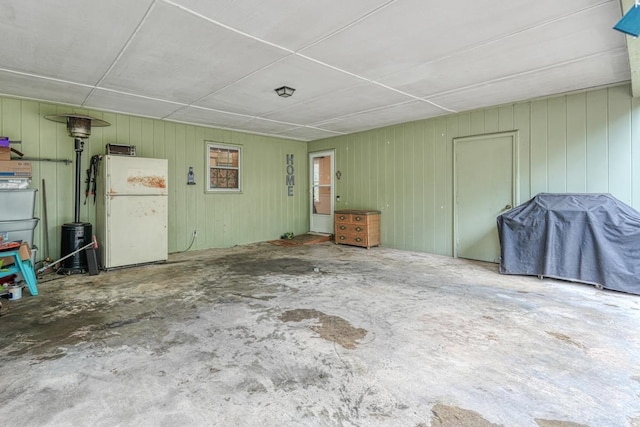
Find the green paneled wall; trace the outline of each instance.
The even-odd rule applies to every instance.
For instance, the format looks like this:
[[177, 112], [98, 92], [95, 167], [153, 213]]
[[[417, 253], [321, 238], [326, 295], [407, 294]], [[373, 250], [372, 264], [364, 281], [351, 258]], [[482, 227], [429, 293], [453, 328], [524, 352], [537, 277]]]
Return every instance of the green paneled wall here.
[[336, 148], [336, 169], [342, 173], [340, 180], [336, 181], [336, 194], [342, 197], [335, 209], [354, 208], [378, 209], [382, 211], [382, 246], [452, 255], [453, 153], [453, 138], [502, 131], [519, 130], [518, 180], [521, 203], [540, 192], [608, 192], [640, 211], [640, 102], [631, 97], [629, 84], [613, 87], [485, 109], [414, 122], [309, 143], [310, 151]]
[[[197, 237], [192, 249], [223, 247], [278, 238], [284, 232], [305, 233], [308, 229], [307, 144], [296, 141], [110, 113], [106, 113], [19, 99], [0, 98], [0, 134], [23, 142], [13, 146], [29, 157], [74, 159], [73, 139], [67, 135], [66, 126], [44, 119], [45, 115], [72, 112], [86, 114], [108, 121], [112, 125], [104, 128], [93, 128], [82, 157], [83, 180], [91, 155], [104, 153], [107, 142], [136, 145], [138, 156], [169, 159], [169, 251], [174, 252], [185, 250], [190, 243], [193, 230], [197, 230]], [[44, 214], [42, 200], [42, 178], [46, 183], [48, 222], [51, 258], [59, 256], [60, 224], [73, 221], [73, 191], [75, 172], [74, 165], [48, 162], [34, 162], [31, 188], [38, 188], [36, 214], [41, 220], [35, 231], [34, 242], [40, 249], [39, 260], [44, 253]], [[205, 140], [243, 145], [243, 194], [205, 194]], [[293, 197], [287, 197], [286, 178], [286, 154], [294, 154], [295, 170], [295, 188]], [[82, 206], [81, 219], [95, 224], [95, 208], [91, 200]], [[188, 166], [194, 166], [197, 186], [186, 186]], [[84, 182], [82, 199], [84, 203]]]
[[[277, 238], [286, 231], [302, 233], [308, 230], [308, 152], [336, 149], [336, 169], [343, 175], [336, 182], [336, 194], [342, 198], [335, 208], [374, 208], [382, 211], [382, 242], [383, 246], [451, 255], [453, 220], [453, 138], [502, 131], [519, 130], [518, 180], [521, 202], [540, 192], [608, 192], [640, 211], [640, 103], [630, 96], [629, 84], [613, 87], [485, 109], [403, 124], [309, 143], [110, 113], [105, 113], [12, 98], [0, 98], [0, 134], [23, 142], [17, 147], [29, 157], [74, 159], [73, 143], [64, 126], [44, 119], [44, 115], [72, 112], [89, 114], [112, 123], [110, 127], [93, 129], [83, 155], [83, 171], [87, 168], [90, 155], [103, 153], [105, 143], [136, 144], [139, 156], [169, 158], [169, 247], [171, 252], [184, 250], [189, 244], [193, 230], [199, 232], [193, 249], [228, 246]], [[35, 162], [32, 187], [40, 189], [42, 179], [46, 179], [51, 257], [59, 254], [59, 225], [72, 220], [74, 166], [59, 163]], [[244, 194], [205, 194], [205, 140], [243, 145], [244, 149]], [[295, 197], [286, 197], [286, 154], [295, 154]], [[42, 220], [36, 229], [35, 242], [43, 251], [44, 233], [42, 194], [39, 190], [36, 214]], [[91, 202], [82, 206], [82, 219], [95, 223], [95, 209]], [[194, 166], [197, 186], [186, 186], [188, 166]]]

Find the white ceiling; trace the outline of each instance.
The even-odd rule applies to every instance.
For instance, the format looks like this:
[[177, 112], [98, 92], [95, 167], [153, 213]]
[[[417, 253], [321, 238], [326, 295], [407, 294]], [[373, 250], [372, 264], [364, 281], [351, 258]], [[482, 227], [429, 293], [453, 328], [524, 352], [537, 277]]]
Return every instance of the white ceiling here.
[[[620, 0], [481, 0], [469, 1], [431, 0], [161, 0], [0, 0], [0, 94], [189, 123], [239, 130], [302, 140], [311, 140], [484, 107], [631, 80], [625, 37], [611, 28], [621, 16]], [[291, 98], [279, 98], [273, 90], [283, 84], [297, 89]]]

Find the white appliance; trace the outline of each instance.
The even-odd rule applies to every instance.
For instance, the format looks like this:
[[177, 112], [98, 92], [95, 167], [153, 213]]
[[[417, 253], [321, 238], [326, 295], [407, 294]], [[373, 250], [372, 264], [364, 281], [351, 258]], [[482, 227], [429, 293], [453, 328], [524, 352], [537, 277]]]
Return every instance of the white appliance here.
[[96, 231], [102, 267], [106, 269], [168, 260], [168, 160], [129, 156], [105, 155], [97, 179], [97, 198]]

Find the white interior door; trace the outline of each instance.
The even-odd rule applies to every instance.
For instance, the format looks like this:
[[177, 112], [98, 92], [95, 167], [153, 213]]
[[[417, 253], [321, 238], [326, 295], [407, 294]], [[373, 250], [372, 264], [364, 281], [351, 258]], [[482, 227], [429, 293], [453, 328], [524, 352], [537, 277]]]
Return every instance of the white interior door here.
[[333, 234], [334, 192], [334, 151], [325, 151], [323, 152], [311, 153], [309, 158], [310, 182], [311, 193], [310, 198], [310, 232]]
[[497, 228], [497, 216], [516, 205], [517, 201], [517, 161], [517, 132], [502, 133], [454, 139], [454, 256], [464, 258], [493, 262], [499, 262], [500, 250]]

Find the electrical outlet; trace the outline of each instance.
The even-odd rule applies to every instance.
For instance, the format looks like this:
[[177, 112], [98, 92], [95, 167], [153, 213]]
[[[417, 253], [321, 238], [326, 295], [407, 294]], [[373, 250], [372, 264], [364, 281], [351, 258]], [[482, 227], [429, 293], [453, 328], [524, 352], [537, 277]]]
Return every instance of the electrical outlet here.
[[193, 230], [193, 236], [194, 238], [197, 237], [197, 230]]

